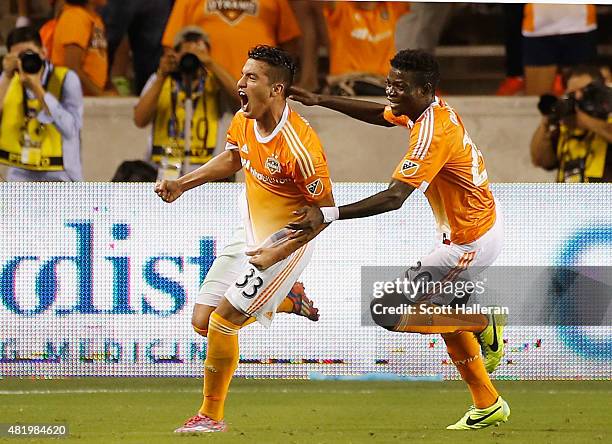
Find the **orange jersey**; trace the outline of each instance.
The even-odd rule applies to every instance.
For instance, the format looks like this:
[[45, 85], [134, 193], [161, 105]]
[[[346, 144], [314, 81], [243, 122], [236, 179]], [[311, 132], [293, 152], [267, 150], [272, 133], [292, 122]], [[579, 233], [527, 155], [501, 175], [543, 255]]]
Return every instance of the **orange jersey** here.
[[482, 155], [470, 138], [461, 120], [454, 110], [440, 99], [436, 99], [414, 123], [406, 116], [394, 117], [389, 107], [385, 108], [384, 118], [391, 123], [410, 128], [409, 150], [394, 172], [393, 178], [409, 184], [425, 193], [438, 224], [438, 229], [444, 233], [450, 233], [450, 240], [457, 244], [468, 244], [479, 238], [492, 227], [496, 219], [495, 203], [490, 188], [484, 162]]
[[296, 217], [291, 213], [309, 203], [317, 203], [329, 195], [332, 191], [326, 157], [318, 137], [307, 121], [286, 105], [282, 118], [274, 131], [268, 137], [263, 137], [258, 133], [256, 120], [245, 118], [241, 110], [235, 115], [228, 131], [227, 142], [227, 149], [239, 149], [246, 182], [246, 206], [243, 216], [246, 220], [249, 245], [258, 245], [269, 236], [282, 228]]
[[66, 4], [63, 8], [56, 25], [53, 36], [52, 56], [51, 57], [52, 63], [58, 66], [65, 66], [65, 45], [77, 45], [85, 51], [82, 62], [83, 70], [96, 86], [102, 89], [106, 86], [108, 66], [107, 49], [107, 43], [104, 24], [100, 16], [83, 7]]
[[275, 46], [301, 36], [299, 25], [287, 0], [177, 0], [173, 8], [162, 39], [163, 46], [174, 47], [174, 36], [185, 26], [198, 25], [210, 36], [211, 56], [233, 76], [237, 79], [241, 77], [241, 71], [250, 48], [260, 44]]
[[406, 3], [386, 2], [378, 2], [373, 10], [362, 10], [352, 2], [336, 2], [332, 5], [323, 7], [329, 36], [330, 52], [330, 75], [338, 75], [359, 72], [386, 76], [389, 68], [389, 61], [393, 58], [395, 51], [394, 37], [396, 24], [400, 16], [409, 10]]

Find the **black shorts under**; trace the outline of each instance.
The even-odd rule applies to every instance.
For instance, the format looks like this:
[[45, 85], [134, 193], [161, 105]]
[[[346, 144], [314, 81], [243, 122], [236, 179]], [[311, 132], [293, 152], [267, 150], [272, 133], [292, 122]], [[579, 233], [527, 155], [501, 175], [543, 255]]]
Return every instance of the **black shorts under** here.
[[563, 66], [573, 66], [581, 64], [586, 64], [594, 62], [597, 56], [597, 38], [596, 31], [590, 31], [592, 32], [572, 34], [523, 38], [523, 58], [525, 66], [548, 66], [552, 65]]

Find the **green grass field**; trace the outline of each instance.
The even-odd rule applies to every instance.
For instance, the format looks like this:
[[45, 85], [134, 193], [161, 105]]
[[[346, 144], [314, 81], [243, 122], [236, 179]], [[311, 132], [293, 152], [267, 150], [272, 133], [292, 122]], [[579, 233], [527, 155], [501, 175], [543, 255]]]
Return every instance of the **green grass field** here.
[[[197, 410], [201, 401], [201, 381], [196, 379], [112, 379], [22, 380], [9, 378], [0, 380], [0, 423], [41, 423], [64, 422], [70, 426], [70, 438], [60, 442], [113, 443], [186, 443], [204, 439], [209, 442], [288, 443], [447, 443], [588, 443], [609, 442], [612, 437], [612, 383], [608, 381], [500, 382], [495, 383], [513, 410], [509, 422], [501, 426], [474, 432], [445, 431], [445, 426], [457, 420], [471, 403], [462, 382], [349, 382], [258, 380], [234, 380], [226, 407], [226, 419], [230, 427], [228, 434], [174, 436], [172, 431]], [[46, 439], [11, 439], [0, 442], [50, 442]]]

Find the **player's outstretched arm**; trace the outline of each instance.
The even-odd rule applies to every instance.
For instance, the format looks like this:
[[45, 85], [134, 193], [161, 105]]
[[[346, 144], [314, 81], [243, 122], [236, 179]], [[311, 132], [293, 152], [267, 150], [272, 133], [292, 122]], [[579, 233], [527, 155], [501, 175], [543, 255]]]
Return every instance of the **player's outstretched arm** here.
[[181, 177], [175, 181], [164, 180], [155, 184], [155, 191], [162, 200], [169, 203], [177, 199], [186, 191], [206, 183], [223, 179], [231, 176], [241, 169], [240, 153], [236, 150], [227, 150], [216, 156], [208, 162], [197, 169]]
[[290, 99], [297, 101], [307, 106], [312, 106], [317, 105], [337, 111], [361, 121], [376, 125], [388, 127], [395, 126], [384, 118], [385, 104], [368, 101], [335, 96], [316, 94], [295, 86], [290, 89]]
[[301, 217], [298, 221], [288, 224], [286, 227], [296, 231], [292, 236], [298, 238], [304, 235], [318, 230], [335, 220], [367, 217], [399, 209], [414, 190], [415, 188], [408, 184], [394, 179], [387, 189], [374, 195], [354, 203], [336, 208], [337, 207], [329, 207], [322, 209], [310, 206], [302, 208], [299, 212]]
[[[247, 255], [252, 256], [250, 263], [260, 270], [264, 270], [281, 261], [288, 257], [304, 245], [313, 239], [329, 225], [325, 224], [315, 230], [302, 232], [298, 235], [292, 232], [286, 241], [282, 242], [275, 246], [267, 248], [260, 248], [253, 251], [247, 252]], [[330, 194], [316, 203], [321, 206], [334, 206], [333, 194], [329, 193]], [[301, 209], [293, 213], [299, 217]], [[317, 205], [313, 208], [319, 208]]]

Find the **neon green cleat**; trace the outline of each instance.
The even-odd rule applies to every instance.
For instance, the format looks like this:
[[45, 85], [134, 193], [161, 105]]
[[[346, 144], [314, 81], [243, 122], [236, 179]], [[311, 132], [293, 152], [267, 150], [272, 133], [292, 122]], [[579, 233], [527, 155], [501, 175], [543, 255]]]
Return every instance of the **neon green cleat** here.
[[504, 354], [503, 330], [507, 321], [507, 316], [502, 314], [489, 314], [487, 316], [489, 320], [488, 326], [481, 332], [476, 335], [477, 339], [480, 344], [484, 358], [484, 365], [488, 373], [493, 373], [500, 364]]
[[510, 414], [510, 409], [508, 404], [500, 397], [498, 397], [497, 401], [490, 407], [483, 409], [479, 409], [472, 406], [458, 422], [447, 427], [448, 430], [476, 430], [492, 426], [497, 426], [501, 423], [507, 421]]

